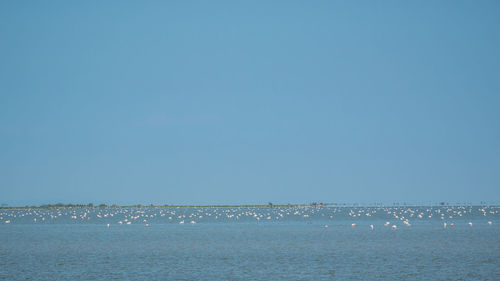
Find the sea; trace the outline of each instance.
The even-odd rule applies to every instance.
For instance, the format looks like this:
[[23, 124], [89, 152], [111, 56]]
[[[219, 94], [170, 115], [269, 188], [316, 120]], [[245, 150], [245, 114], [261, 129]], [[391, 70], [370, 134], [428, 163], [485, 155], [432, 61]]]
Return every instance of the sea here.
[[220, 207], [110, 208], [0, 209], [0, 280], [500, 280], [500, 206], [289, 206], [267, 207]]

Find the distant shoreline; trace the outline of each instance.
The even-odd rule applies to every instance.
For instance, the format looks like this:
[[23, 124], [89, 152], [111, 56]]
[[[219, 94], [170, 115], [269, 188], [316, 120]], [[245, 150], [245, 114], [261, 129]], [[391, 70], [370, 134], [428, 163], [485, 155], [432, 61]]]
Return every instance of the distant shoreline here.
[[438, 202], [440, 203], [414, 204], [399, 203], [387, 204], [369, 204], [347, 203], [319, 203], [297, 204], [233, 204], [219, 205], [215, 204], [211, 205], [152, 205], [154, 204], [146, 205], [139, 204], [133, 205], [115, 205], [117, 204], [109, 205], [103, 204], [97, 205], [89, 204], [85, 205], [81, 204], [48, 204], [36, 206], [0, 206], [0, 209], [101, 209], [114, 208], [118, 209], [123, 208], [279, 208], [302, 207], [313, 207], [317, 208], [326, 207], [344, 207], [348, 208], [359, 207], [369, 207], [373, 208], [384, 207], [424, 207], [469, 206], [500, 206], [500, 204], [494, 203], [495, 204], [481, 203], [454, 203]]

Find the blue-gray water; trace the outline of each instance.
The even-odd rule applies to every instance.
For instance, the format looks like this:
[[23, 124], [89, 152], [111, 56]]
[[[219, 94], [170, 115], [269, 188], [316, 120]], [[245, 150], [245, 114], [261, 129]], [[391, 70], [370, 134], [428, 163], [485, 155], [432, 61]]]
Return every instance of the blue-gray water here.
[[466, 207], [370, 207], [216, 208], [89, 209], [64, 209], [0, 210], [0, 280], [7, 280], [389, 280], [500, 280], [500, 229], [498, 222], [500, 207], [470, 206]]

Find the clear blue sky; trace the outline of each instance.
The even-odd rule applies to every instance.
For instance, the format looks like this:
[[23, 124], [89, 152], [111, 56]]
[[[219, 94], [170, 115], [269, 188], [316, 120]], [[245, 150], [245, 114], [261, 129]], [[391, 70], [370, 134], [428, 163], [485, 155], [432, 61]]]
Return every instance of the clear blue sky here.
[[500, 198], [500, 1], [234, 1], [0, 1], [0, 202], [12, 205], [52, 203], [185, 204], [340, 202], [448, 202], [478, 201], [498, 202]]

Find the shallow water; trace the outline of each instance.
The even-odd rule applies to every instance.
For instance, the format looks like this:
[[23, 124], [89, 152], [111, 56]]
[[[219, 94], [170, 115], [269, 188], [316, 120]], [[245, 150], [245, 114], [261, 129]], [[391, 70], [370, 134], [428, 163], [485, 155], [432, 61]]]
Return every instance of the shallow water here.
[[[13, 210], [0, 210], [0, 280], [7, 280], [388, 280], [500, 280], [500, 228], [497, 224], [500, 207], [469, 206], [465, 207], [401, 207], [387, 208], [345, 207], [301, 208], [196, 208]], [[391, 226], [383, 226], [388, 221]]]

